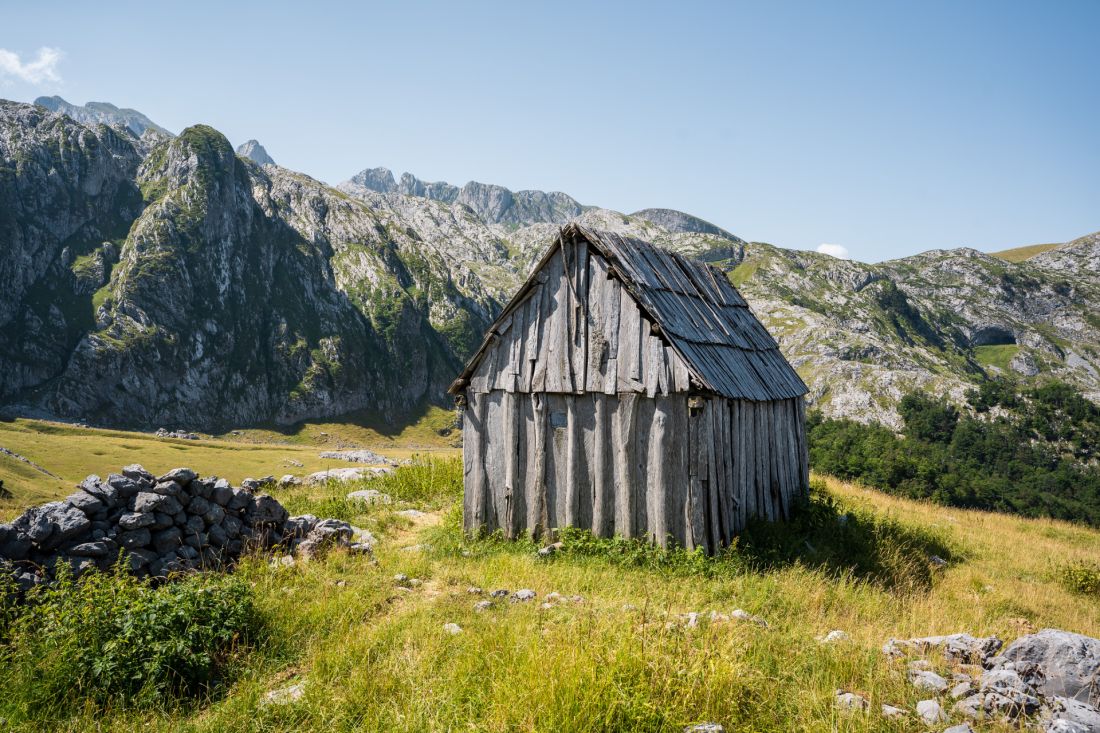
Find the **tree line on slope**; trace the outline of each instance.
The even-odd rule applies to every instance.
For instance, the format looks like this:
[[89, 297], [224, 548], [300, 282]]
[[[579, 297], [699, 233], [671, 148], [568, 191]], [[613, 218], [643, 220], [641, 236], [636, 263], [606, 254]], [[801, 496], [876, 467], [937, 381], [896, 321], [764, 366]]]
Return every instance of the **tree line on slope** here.
[[968, 409], [961, 410], [943, 400], [915, 392], [905, 396], [898, 407], [905, 425], [900, 436], [884, 426], [824, 418], [818, 411], [809, 415], [808, 426], [811, 466], [818, 471], [870, 485], [892, 494], [919, 499], [929, 499], [940, 504], [1070, 520], [1100, 527], [1100, 472], [1096, 452], [1100, 442], [1100, 407], [1083, 397], [1070, 385], [1055, 381], [1039, 386], [1024, 387], [1004, 379], [991, 379], [968, 394]]

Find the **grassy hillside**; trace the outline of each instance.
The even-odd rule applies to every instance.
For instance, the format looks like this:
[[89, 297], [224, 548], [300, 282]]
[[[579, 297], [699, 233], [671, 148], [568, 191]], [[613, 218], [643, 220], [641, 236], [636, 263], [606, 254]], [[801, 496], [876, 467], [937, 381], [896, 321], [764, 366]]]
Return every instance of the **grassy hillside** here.
[[[905, 663], [888, 660], [879, 649], [888, 638], [964, 631], [1009, 639], [1047, 625], [1100, 636], [1100, 601], [1071, 593], [1059, 580], [1064, 565], [1100, 556], [1100, 533], [1063, 522], [1025, 519], [911, 502], [832, 480], [818, 481], [813, 504], [797, 523], [781, 527], [754, 526], [730, 554], [717, 560], [570, 535], [561, 554], [539, 559], [532, 543], [464, 542], [459, 531], [461, 468], [455, 460], [416, 466], [375, 483], [398, 499], [394, 505], [366, 508], [343, 500], [347, 487], [300, 488], [280, 495], [292, 511], [342, 516], [373, 531], [380, 538], [374, 559], [334, 552], [323, 560], [289, 567], [257, 558], [239, 569], [267, 626], [263, 641], [243, 650], [208, 699], [136, 709], [83, 707], [79, 699], [67, 699], [29, 718], [18, 694], [0, 700], [0, 714], [14, 730], [232, 731], [679, 731], [689, 723], [715, 720], [731, 731], [908, 731], [922, 727], [914, 718], [890, 722], [874, 714], [841, 713], [833, 704], [836, 687], [908, 709], [923, 697], [905, 681]], [[536, 590], [539, 598], [526, 604], [497, 600], [487, 612], [473, 609], [496, 588]], [[734, 621], [709, 621], [709, 611], [727, 614], [738, 608], [761, 616], [769, 627]], [[289, 704], [264, 704], [266, 693], [301, 683], [305, 696]], [[833, 629], [846, 630], [851, 640], [826, 646], [815, 639]], [[936, 571], [926, 561], [931, 551], [949, 558], [948, 567]], [[552, 591], [581, 599], [541, 605]], [[411, 520], [395, 512], [419, 506], [428, 515]], [[0, 687], [13, 684], [18, 672], [0, 672]], [[463, 629], [453, 636], [442, 628], [450, 622]], [[694, 628], [681, 615], [700, 612]], [[422, 582], [395, 582], [398, 572]], [[989, 723], [981, 731], [1009, 730]]]
[[75, 484], [93, 472], [104, 476], [130, 463], [140, 463], [155, 471], [181, 466], [191, 467], [203, 474], [223, 476], [235, 484], [245, 477], [291, 474], [301, 476], [311, 472], [352, 465], [342, 461], [319, 458], [319, 451], [363, 447], [371, 448], [396, 459], [407, 458], [415, 452], [455, 452], [454, 437], [448, 429], [454, 422], [454, 413], [433, 407], [396, 426], [388, 426], [378, 416], [362, 415], [324, 422], [306, 423], [282, 430], [246, 430], [199, 440], [166, 439], [147, 433], [82, 428], [74, 425], [26, 419], [0, 420], [0, 446], [37, 464], [48, 474], [0, 450], [0, 480], [10, 496], [0, 496], [0, 521], [9, 518], [26, 506], [67, 496]]
[[990, 253], [992, 255], [1011, 262], [1017, 263], [1022, 262], [1034, 256], [1061, 246], [1059, 243], [1048, 243], [1046, 244], [1038, 244], [1013, 248]]

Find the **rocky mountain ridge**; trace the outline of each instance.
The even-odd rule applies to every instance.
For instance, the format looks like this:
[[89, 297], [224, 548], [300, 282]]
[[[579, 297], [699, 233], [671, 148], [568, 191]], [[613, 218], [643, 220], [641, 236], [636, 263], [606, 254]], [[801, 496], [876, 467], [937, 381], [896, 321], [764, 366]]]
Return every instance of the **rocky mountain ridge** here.
[[813, 402], [830, 415], [898, 424], [895, 406], [902, 393], [916, 387], [957, 398], [988, 375], [1008, 372], [1024, 379], [1062, 378], [1100, 399], [1100, 283], [1096, 275], [1100, 236], [1092, 235], [1016, 264], [971, 250], [932, 251], [875, 266], [750, 242], [686, 213], [652, 208], [629, 215], [578, 203], [566, 194], [522, 191], [472, 182], [460, 187], [369, 168], [335, 189], [299, 173], [237, 155], [220, 133], [206, 126], [192, 126], [176, 137], [78, 121], [33, 105], [0, 102], [0, 238], [6, 248], [0, 273], [10, 287], [0, 293], [0, 404], [104, 424], [145, 427], [167, 424], [206, 430], [263, 422], [287, 423], [368, 408], [397, 414], [423, 401], [444, 402], [443, 389], [564, 220], [634, 236], [721, 265], [750, 302], [809, 385]]
[[120, 108], [107, 102], [89, 102], [83, 106], [70, 103], [59, 96], [40, 96], [34, 100], [34, 104], [55, 112], [66, 114], [75, 121], [92, 125], [101, 123], [110, 126], [123, 126], [139, 137], [150, 129], [163, 135], [172, 136], [171, 132], [155, 123], [139, 111], [128, 108]]

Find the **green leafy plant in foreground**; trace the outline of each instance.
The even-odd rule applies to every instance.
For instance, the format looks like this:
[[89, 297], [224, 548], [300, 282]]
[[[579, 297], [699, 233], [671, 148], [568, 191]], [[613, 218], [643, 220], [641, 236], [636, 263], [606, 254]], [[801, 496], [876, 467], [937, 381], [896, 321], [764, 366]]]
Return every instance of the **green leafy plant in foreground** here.
[[133, 577], [120, 568], [110, 573], [91, 573], [77, 580], [63, 573], [55, 585], [32, 594], [27, 604], [18, 608], [0, 648], [0, 688], [5, 690], [0, 709], [7, 720], [46, 718], [71, 708], [76, 699], [102, 707], [142, 707], [211, 693], [231, 676], [240, 657], [259, 639], [263, 623], [253, 603], [251, 587], [241, 579], [221, 574], [203, 574], [156, 586]]

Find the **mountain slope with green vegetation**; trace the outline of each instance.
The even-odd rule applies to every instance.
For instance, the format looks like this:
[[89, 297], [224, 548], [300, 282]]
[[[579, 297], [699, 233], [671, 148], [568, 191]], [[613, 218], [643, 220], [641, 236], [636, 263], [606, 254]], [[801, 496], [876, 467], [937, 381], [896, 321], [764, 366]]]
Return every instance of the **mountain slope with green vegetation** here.
[[811, 465], [816, 469], [848, 480], [857, 480], [893, 494], [955, 506], [988, 509], [1030, 516], [1050, 516], [1100, 526], [1100, 463], [1096, 452], [1100, 442], [1100, 406], [1081, 397], [1065, 383], [1053, 382], [1025, 389], [1003, 380], [987, 381], [968, 396], [969, 411], [962, 411], [946, 401], [916, 393], [907, 394], [898, 405], [904, 422], [902, 437], [879, 425], [867, 425], [850, 420], [829, 420], [814, 412], [808, 426]]
[[[965, 631], [1009, 640], [1046, 626], [1100, 636], [1100, 600], [1071, 578], [1100, 554], [1100, 532], [1060, 521], [1027, 519], [920, 503], [833, 481], [816, 481], [811, 501], [791, 525], [753, 525], [728, 554], [715, 558], [567, 532], [560, 552], [541, 558], [532, 543], [462, 539], [459, 520], [461, 469], [457, 460], [416, 464], [368, 485], [393, 496], [394, 504], [348, 503], [344, 485], [276, 490], [291, 512], [342, 516], [377, 536], [374, 558], [333, 551], [324, 559], [290, 565], [255, 556], [228, 578], [216, 575], [189, 580], [177, 589], [137, 594], [124, 579], [113, 593], [110, 580], [20, 618], [10, 610], [0, 643], [0, 717], [12, 731], [410, 731], [472, 729], [487, 731], [682, 730], [688, 725], [711, 720], [731, 731], [910, 731], [922, 726], [912, 710], [927, 695], [907, 682], [905, 662], [882, 654], [886, 640]], [[78, 666], [89, 648], [107, 649], [125, 637], [128, 677], [112, 666]], [[845, 711], [836, 704], [836, 689], [852, 690], [872, 701], [869, 713]], [[161, 635], [136, 635], [118, 621], [143, 608]], [[97, 610], [87, 623], [48, 625], [51, 615], [78, 607]], [[177, 678], [155, 674], [181, 655], [197, 660]], [[877, 712], [883, 703], [907, 710], [904, 718], [888, 719]], [[171, 609], [191, 609], [189, 625], [176, 625]], [[1016, 729], [990, 720], [976, 728], [983, 733]], [[928, 657], [933, 667], [948, 676], [953, 671], [938, 654]], [[767, 626], [734, 618], [736, 608], [760, 618]], [[510, 600], [518, 589], [534, 590], [534, 601]], [[829, 644], [819, 640], [834, 629], [849, 637]], [[948, 561], [942, 569], [928, 561], [933, 553]], [[410, 507], [426, 514], [409, 518]]]

